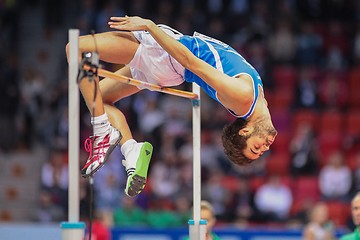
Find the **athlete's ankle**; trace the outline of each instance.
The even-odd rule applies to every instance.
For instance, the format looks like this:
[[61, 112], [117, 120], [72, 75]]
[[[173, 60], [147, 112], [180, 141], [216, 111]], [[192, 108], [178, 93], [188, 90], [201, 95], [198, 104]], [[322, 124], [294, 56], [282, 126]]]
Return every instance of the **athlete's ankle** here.
[[104, 135], [108, 133], [110, 129], [110, 123], [108, 119], [108, 117], [106, 113], [103, 114], [99, 116], [93, 117], [92, 116], [91, 122], [93, 126], [94, 134], [95, 136]]
[[121, 152], [125, 158], [126, 160], [126, 157], [131, 149], [133, 145], [137, 143], [136, 140], [132, 139], [129, 139], [125, 141], [121, 146]]

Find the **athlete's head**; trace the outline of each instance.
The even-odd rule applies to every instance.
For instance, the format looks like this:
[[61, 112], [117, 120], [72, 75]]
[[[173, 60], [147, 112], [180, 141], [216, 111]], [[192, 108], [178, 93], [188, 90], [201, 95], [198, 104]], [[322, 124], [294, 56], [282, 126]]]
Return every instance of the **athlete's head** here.
[[238, 165], [246, 165], [259, 158], [265, 151], [269, 150], [270, 146], [273, 142], [277, 133], [274, 127], [268, 121], [264, 119], [260, 119], [256, 120], [252, 126], [248, 126], [249, 121], [239, 118], [237, 118], [234, 122], [225, 126], [223, 130], [222, 140], [224, 148], [224, 151], [228, 158], [234, 163]]

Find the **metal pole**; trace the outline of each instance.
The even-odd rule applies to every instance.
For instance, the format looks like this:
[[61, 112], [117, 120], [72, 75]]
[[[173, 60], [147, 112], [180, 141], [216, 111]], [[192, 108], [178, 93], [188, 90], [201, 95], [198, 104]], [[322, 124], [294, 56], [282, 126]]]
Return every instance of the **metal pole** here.
[[193, 221], [191, 221], [189, 232], [190, 232], [190, 240], [205, 240], [205, 235], [204, 231], [200, 231], [200, 223], [201, 215], [200, 217], [201, 207], [201, 158], [200, 154], [201, 138], [201, 122], [200, 99], [200, 86], [194, 83], [192, 85], [193, 93], [197, 95], [198, 99], [192, 101], [193, 114], [192, 118], [193, 132]]
[[69, 195], [68, 222], [79, 222], [79, 102], [79, 89], [77, 83], [77, 78], [79, 63], [78, 61], [79, 57], [79, 45], [78, 41], [79, 35], [79, 29], [69, 29], [69, 43], [70, 47], [69, 54], [69, 68], [68, 75], [69, 79], [68, 86], [68, 109], [69, 113], [68, 119], [69, 123], [68, 144], [69, 168]]
[[61, 222], [62, 236], [62, 240], [84, 240], [85, 230], [85, 223], [79, 221], [79, 210], [80, 206], [79, 195], [79, 127], [79, 107], [80, 103], [79, 96], [79, 91], [77, 83], [77, 77], [79, 65], [78, 58], [79, 60], [79, 42], [78, 44], [79, 33], [79, 29], [69, 29], [69, 45], [68, 80], [68, 119], [69, 123], [68, 136], [68, 146], [69, 168], [68, 206], [68, 222]]

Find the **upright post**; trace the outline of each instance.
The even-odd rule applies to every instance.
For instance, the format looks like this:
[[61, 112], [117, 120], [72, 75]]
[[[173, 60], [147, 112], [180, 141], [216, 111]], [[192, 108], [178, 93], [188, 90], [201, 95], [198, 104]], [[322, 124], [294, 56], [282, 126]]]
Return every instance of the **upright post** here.
[[193, 220], [189, 220], [189, 226], [190, 240], [205, 240], [205, 231], [200, 231], [200, 227], [204, 228], [204, 224], [200, 224], [201, 217], [200, 216], [201, 206], [200, 208], [201, 200], [201, 158], [200, 154], [201, 138], [201, 122], [200, 99], [200, 88], [198, 84], [192, 83], [193, 93], [197, 94], [198, 99], [192, 99], [192, 110], [193, 140]]
[[77, 83], [77, 77], [79, 64], [78, 60], [79, 56], [78, 44], [79, 30], [75, 29], [69, 29], [69, 42], [70, 46], [69, 57], [69, 77], [68, 88], [69, 94], [68, 98], [69, 106], [69, 132], [68, 137], [69, 173], [69, 205], [68, 222], [79, 222], [79, 89]]
[[79, 42], [78, 44], [79, 33], [79, 29], [69, 29], [69, 39], [68, 82], [68, 119], [69, 123], [68, 136], [68, 146], [69, 168], [68, 207], [68, 222], [61, 222], [62, 234], [62, 240], [83, 240], [85, 224], [79, 221], [79, 207], [80, 203], [79, 198], [79, 128], [79, 107], [80, 103], [79, 96], [79, 89], [77, 83], [77, 76], [79, 68]]

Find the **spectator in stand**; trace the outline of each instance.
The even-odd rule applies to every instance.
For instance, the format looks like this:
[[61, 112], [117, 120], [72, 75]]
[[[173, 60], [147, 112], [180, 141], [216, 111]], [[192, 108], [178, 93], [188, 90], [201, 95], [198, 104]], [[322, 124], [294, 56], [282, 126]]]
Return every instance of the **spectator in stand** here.
[[268, 177], [268, 180], [263, 185], [259, 187], [255, 193], [254, 199], [255, 205], [257, 211], [255, 214], [258, 220], [267, 222], [269, 221], [282, 222], [286, 221], [289, 215], [289, 212], [293, 202], [293, 198], [292, 193], [289, 187], [282, 183], [280, 177], [276, 175], [272, 175]]
[[296, 54], [297, 50], [297, 44], [296, 37], [293, 31], [292, 32], [292, 27], [291, 23], [287, 20], [281, 18], [276, 21], [274, 30], [271, 35], [269, 39], [269, 51], [272, 58], [276, 63], [283, 64], [292, 63], [295, 59]]
[[248, 13], [250, 5], [249, 2], [249, 0], [230, 0], [228, 11], [230, 15], [232, 20], [243, 18]]
[[139, 127], [142, 133], [146, 136], [152, 136], [152, 138], [156, 138], [154, 136], [159, 127], [164, 124], [166, 118], [164, 113], [159, 107], [160, 100], [159, 99], [159, 95], [153, 92], [149, 92], [149, 93], [138, 96], [136, 103], [138, 106], [137, 112], [139, 117], [138, 120]]
[[323, 91], [320, 91], [320, 96], [321, 103], [324, 109], [329, 110], [343, 109], [347, 106], [348, 100], [348, 93], [347, 84], [345, 78], [341, 75], [345, 75], [340, 72], [332, 71], [328, 71], [320, 87]]
[[206, 8], [207, 14], [211, 16], [218, 16], [222, 14], [224, 10], [224, 4], [222, 0], [209, 0], [211, 1], [207, 1]]
[[179, 195], [175, 198], [174, 203], [174, 210], [177, 216], [178, 222], [178, 226], [181, 227], [187, 226], [188, 220], [191, 219], [191, 207], [192, 199], [189, 197], [185, 195]]
[[[200, 215], [201, 219], [205, 220], [207, 221], [206, 230], [206, 235], [205, 240], [220, 240], [219, 236], [218, 236], [213, 232], [213, 228], [215, 225], [217, 220], [215, 216], [214, 210], [210, 202], [206, 201], [202, 200], [204, 201], [201, 201], [201, 211]], [[185, 238], [182, 240], [187, 240], [190, 238]]]
[[249, 31], [253, 31], [254, 35], [258, 34], [263, 35], [267, 35], [271, 33], [271, 25], [273, 18], [273, 16], [270, 9], [269, 4], [266, 3], [266, 1], [253, 1], [252, 5], [252, 11], [249, 17]]
[[109, 173], [105, 175], [105, 181], [102, 182], [102, 187], [97, 189], [96, 200], [96, 207], [97, 209], [108, 210], [112, 211], [118, 204], [121, 198], [123, 198], [123, 191], [121, 191], [121, 189], [122, 185], [118, 182], [116, 177], [113, 173]]
[[306, 199], [305, 199], [299, 203], [298, 202], [298, 206], [295, 205], [293, 211], [291, 220], [294, 225], [305, 226], [306, 222], [307, 224], [309, 220], [309, 215], [311, 212], [315, 203], [313, 199], [308, 198]]
[[299, 109], [311, 109], [316, 110], [320, 108], [318, 92], [318, 89], [316, 83], [316, 77], [314, 73], [314, 71], [312, 71], [311, 67], [304, 67], [300, 69], [299, 75], [299, 79], [295, 87], [295, 95], [294, 108]]
[[[96, 211], [98, 212], [95, 212], [94, 219], [92, 225], [92, 231], [91, 240], [111, 240], [111, 232], [110, 228], [112, 226], [108, 224], [112, 224], [108, 222], [107, 212], [100, 211]], [[87, 232], [85, 239], [90, 239], [89, 232]]]
[[[359, 65], [360, 63], [360, 24], [358, 24], [357, 29], [357, 30], [353, 39], [352, 48], [353, 58], [353, 62], [355, 65]], [[360, 7], [360, 4], [359, 5]]]
[[44, 104], [44, 92], [46, 88], [45, 85], [45, 80], [43, 76], [39, 73], [34, 66], [27, 66], [22, 75], [20, 85], [20, 103], [18, 117], [18, 125], [20, 132], [20, 143], [28, 149], [32, 147], [33, 139], [36, 134], [36, 121], [38, 121], [38, 117], [41, 113], [42, 108]]
[[146, 214], [146, 221], [148, 226], [152, 228], [163, 229], [174, 227], [179, 227], [180, 217], [173, 209], [173, 202], [168, 199], [162, 198], [164, 199], [157, 199], [152, 202], [151, 206], [148, 210]]
[[343, 28], [343, 23], [337, 20], [333, 20], [326, 24], [327, 28], [324, 35], [324, 41], [323, 50], [327, 68], [333, 70], [342, 70], [347, 65], [347, 61], [345, 57], [348, 53], [350, 44], [349, 43], [348, 35], [344, 27]]
[[53, 203], [52, 194], [48, 191], [44, 190], [40, 192], [38, 205], [35, 211], [34, 210], [33, 220], [38, 222], [45, 223], [64, 221], [66, 217], [64, 209], [58, 205]]
[[119, 204], [124, 196], [122, 188], [123, 188], [124, 181], [126, 178], [126, 174], [120, 161], [116, 160], [124, 158], [119, 149], [115, 149], [112, 154], [109, 158], [108, 166], [103, 168], [94, 178], [95, 203], [95, 208], [99, 210], [106, 210], [113, 211]]
[[104, 1], [104, 4], [101, 9], [97, 11], [97, 13], [95, 23], [96, 31], [99, 32], [103, 32], [108, 31], [107, 23], [110, 17], [113, 16], [124, 16], [125, 12], [121, 5], [123, 4], [123, 1], [110, 0], [108, 1]]
[[[178, 200], [178, 195], [182, 198], [186, 198], [191, 199], [193, 195], [193, 167], [192, 162], [186, 161], [188, 162], [183, 161], [183, 162], [179, 167], [179, 188], [177, 192], [175, 194], [175, 204]], [[205, 171], [201, 172], [204, 173], [204, 172]]]
[[120, 204], [114, 211], [113, 217], [114, 219], [114, 226], [119, 227], [142, 226], [146, 225], [146, 214], [143, 209], [137, 206], [136, 202], [136, 198], [123, 197]]
[[174, 1], [166, 0], [158, 0], [160, 1], [156, 1], [156, 14], [157, 12], [155, 19], [156, 22], [160, 22], [163, 24], [169, 24], [173, 21], [175, 9], [175, 6]]
[[247, 45], [246, 49], [248, 56], [248, 61], [252, 63], [252, 64], [257, 70], [261, 76], [265, 76], [263, 81], [264, 85], [269, 87], [273, 87], [273, 82], [271, 78], [267, 76], [268, 69], [270, 64], [267, 58], [267, 51], [266, 44], [265, 40], [260, 38], [260, 39], [252, 41]]
[[90, 33], [94, 28], [95, 23], [96, 11], [95, 0], [82, 0], [81, 7], [81, 11], [80, 9], [77, 21], [77, 27], [79, 28], [80, 32], [81, 35]]
[[0, 110], [1, 114], [0, 119], [0, 130], [1, 134], [0, 139], [0, 151], [8, 151], [16, 148], [17, 140], [17, 135], [15, 131], [15, 123], [14, 119], [17, 113], [19, 105], [19, 74], [17, 68], [17, 58], [16, 54], [12, 53], [8, 53], [2, 57], [0, 54], [0, 62], [1, 60], [0, 69], [1, 76], [0, 79], [0, 89], [2, 90], [2, 94], [0, 96]]
[[315, 31], [313, 23], [306, 21], [305, 21], [301, 23], [300, 32], [299, 36], [297, 38], [298, 42], [297, 59], [297, 63], [301, 65], [318, 65], [321, 59], [321, 50], [323, 42], [321, 36]]
[[206, 240], [220, 240], [220, 239], [213, 231], [213, 227], [215, 226], [216, 222], [216, 218], [214, 214], [214, 210], [209, 202], [205, 201], [201, 201], [201, 219], [207, 220], [206, 233]]
[[318, 160], [317, 141], [315, 135], [314, 129], [313, 129], [312, 125], [307, 122], [303, 122], [298, 125], [295, 134], [292, 138], [289, 145], [289, 151], [291, 155], [291, 173], [296, 176], [303, 175], [312, 175], [318, 173]]
[[320, 191], [324, 200], [341, 200], [345, 201], [348, 200], [348, 196], [352, 183], [352, 176], [350, 168], [344, 163], [344, 157], [343, 153], [339, 151], [336, 151], [330, 155], [328, 159], [328, 163], [320, 169], [319, 181]]
[[333, 225], [330, 221], [329, 218], [327, 205], [324, 203], [320, 202], [316, 204], [315, 204], [312, 209], [309, 215], [309, 220], [307, 224], [305, 226], [303, 232], [303, 240], [335, 240], [334, 230], [335, 230]]
[[220, 219], [222, 219], [225, 217], [226, 209], [227, 204], [231, 201], [231, 195], [229, 190], [222, 185], [222, 179], [224, 174], [223, 172], [219, 170], [211, 169], [208, 174], [209, 178], [202, 187], [202, 193], [203, 199], [205, 199], [212, 203], [215, 215]]
[[83, 178], [80, 178], [79, 181], [79, 188], [80, 208], [80, 217], [84, 219], [87, 219], [90, 215], [90, 206], [92, 207], [94, 206], [91, 200], [91, 196], [92, 192], [90, 182]]
[[229, 207], [227, 213], [234, 218], [237, 226], [246, 226], [251, 219], [253, 214], [253, 196], [250, 187], [249, 181], [245, 178], [238, 178], [237, 181], [237, 187], [232, 193], [232, 205], [228, 204]]
[[63, 151], [55, 150], [51, 150], [49, 161], [45, 162], [41, 170], [41, 178], [42, 188], [46, 190], [51, 194], [51, 198], [54, 204], [56, 204], [61, 207], [66, 211], [67, 207], [67, 202], [68, 180], [68, 167], [66, 163], [66, 156]]
[[[172, 140], [169, 138], [167, 143], [164, 144], [161, 154], [161, 158], [157, 159], [159, 160], [153, 164], [152, 169], [150, 176], [151, 181], [150, 183], [154, 193], [155, 197], [160, 198], [169, 198], [178, 191], [180, 187], [179, 184], [179, 164], [177, 160], [176, 153], [177, 152], [172, 145]], [[167, 147], [164, 148], [165, 144]]]
[[353, 233], [350, 233], [345, 235], [340, 238], [340, 240], [356, 240], [360, 238], [360, 228], [359, 230], [360, 222], [360, 193], [357, 193], [353, 198], [351, 202], [351, 210], [353, 222], [356, 227]]
[[352, 191], [351, 195], [355, 195], [356, 193], [360, 192], [360, 148], [358, 151], [354, 153], [353, 157], [353, 161], [352, 159], [354, 165], [353, 165], [354, 167], [352, 172], [353, 176], [353, 180]]

